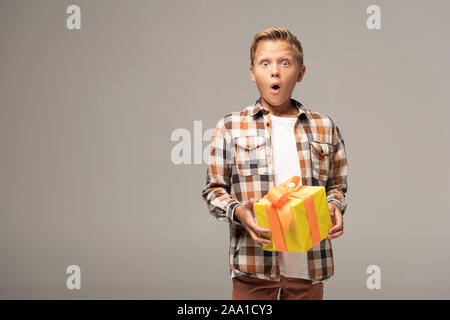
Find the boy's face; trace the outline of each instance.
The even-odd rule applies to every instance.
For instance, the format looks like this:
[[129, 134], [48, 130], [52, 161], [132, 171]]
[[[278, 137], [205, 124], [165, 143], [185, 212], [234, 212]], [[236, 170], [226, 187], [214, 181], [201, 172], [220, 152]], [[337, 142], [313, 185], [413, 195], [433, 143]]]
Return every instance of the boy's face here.
[[[291, 95], [295, 87], [296, 83], [301, 81], [306, 70], [304, 65], [299, 68], [294, 48], [290, 44], [283, 40], [264, 40], [258, 43], [255, 54], [253, 66], [250, 66], [250, 70], [252, 82], [256, 82], [257, 87], [260, 92], [262, 100], [272, 106], [278, 106], [290, 103]], [[278, 84], [278, 89], [273, 85]]]

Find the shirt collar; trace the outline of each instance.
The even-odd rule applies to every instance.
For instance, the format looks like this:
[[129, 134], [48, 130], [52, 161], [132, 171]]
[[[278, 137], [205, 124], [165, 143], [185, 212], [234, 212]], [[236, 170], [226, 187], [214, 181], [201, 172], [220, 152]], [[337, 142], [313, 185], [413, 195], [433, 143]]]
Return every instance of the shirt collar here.
[[[251, 110], [250, 111], [250, 115], [252, 116], [256, 116], [260, 111], [264, 114], [267, 114], [271, 112], [268, 109], [261, 105], [261, 97], [259, 97], [255, 102], [253, 105]], [[292, 105], [296, 107], [299, 111], [297, 117], [300, 117], [304, 112], [305, 114], [305, 109], [302, 104], [298, 101], [294, 99], [291, 98], [291, 101]]]

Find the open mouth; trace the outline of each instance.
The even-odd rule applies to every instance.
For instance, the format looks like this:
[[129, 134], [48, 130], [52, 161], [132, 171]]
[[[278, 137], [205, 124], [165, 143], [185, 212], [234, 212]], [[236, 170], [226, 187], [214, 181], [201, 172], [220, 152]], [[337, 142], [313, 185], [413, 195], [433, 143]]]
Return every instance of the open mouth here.
[[275, 84], [271, 86], [272, 91], [277, 92], [281, 91], [280, 90], [280, 86], [276, 84]]

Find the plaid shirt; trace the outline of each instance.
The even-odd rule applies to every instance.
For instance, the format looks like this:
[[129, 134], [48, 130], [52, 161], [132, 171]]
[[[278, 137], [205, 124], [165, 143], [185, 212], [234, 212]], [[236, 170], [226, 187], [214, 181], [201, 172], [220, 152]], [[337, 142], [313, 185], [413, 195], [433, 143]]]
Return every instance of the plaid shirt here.
[[[262, 106], [259, 97], [254, 104], [238, 111], [229, 113], [218, 121], [210, 146], [210, 161], [207, 168], [206, 185], [202, 192], [202, 197], [206, 202], [210, 213], [218, 219], [229, 223], [230, 235], [229, 264], [236, 275], [245, 275], [275, 281], [280, 281], [278, 253], [263, 250], [260, 244], [256, 243], [234, 215], [236, 207], [252, 198], [261, 199], [274, 185], [274, 178], [271, 133], [271, 122], [269, 110]], [[347, 173], [347, 162], [344, 143], [341, 133], [331, 118], [305, 108], [300, 102], [291, 99], [292, 104], [299, 110], [295, 127], [295, 137], [301, 171], [302, 185], [325, 186], [328, 201], [337, 204], [343, 215], [346, 209]], [[314, 284], [331, 277], [334, 272], [333, 254], [330, 240], [325, 239], [307, 252], [310, 275]]]

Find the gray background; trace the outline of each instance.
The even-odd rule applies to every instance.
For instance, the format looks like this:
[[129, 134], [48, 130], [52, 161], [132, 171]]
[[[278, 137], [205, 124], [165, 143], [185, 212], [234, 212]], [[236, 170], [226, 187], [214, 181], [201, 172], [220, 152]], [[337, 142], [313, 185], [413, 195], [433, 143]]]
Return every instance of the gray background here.
[[[173, 131], [184, 127], [194, 136], [194, 120], [201, 120], [204, 132], [226, 113], [252, 104], [259, 94], [249, 75], [249, 50], [254, 34], [271, 26], [285, 26], [303, 42], [307, 73], [292, 95], [307, 107], [331, 116], [343, 131], [349, 163], [349, 187], [344, 236], [333, 241], [336, 267], [335, 276], [325, 284], [325, 299], [450, 299], [450, 249], [448, 197], [449, 189], [449, 100], [448, 83], [450, 47], [448, 39], [450, 4], [446, 1], [156, 1], [10, 1], [0, 1], [0, 298], [87, 299], [230, 299], [231, 289], [227, 263], [228, 226], [210, 216], [200, 194], [205, 182], [206, 164], [173, 164], [170, 151], [179, 143], [170, 140]], [[81, 290], [67, 290], [65, 269], [73, 263], [81, 267]], [[382, 29], [370, 31], [366, 26], [366, 8], [371, 4], [380, 5]], [[81, 7], [81, 30], [66, 29], [66, 8], [73, 3]], [[373, 264], [381, 267], [381, 290], [366, 289], [366, 267]]]

